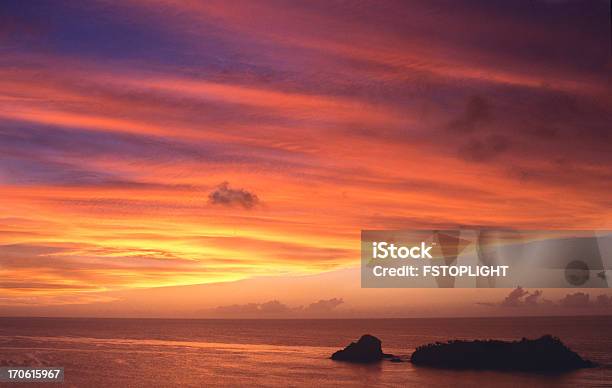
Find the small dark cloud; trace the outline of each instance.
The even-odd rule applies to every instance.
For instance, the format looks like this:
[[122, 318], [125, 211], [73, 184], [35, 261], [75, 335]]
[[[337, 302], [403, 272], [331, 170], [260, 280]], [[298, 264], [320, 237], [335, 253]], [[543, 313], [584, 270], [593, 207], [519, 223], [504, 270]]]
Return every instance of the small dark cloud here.
[[344, 303], [343, 298], [334, 298], [326, 300], [320, 300], [316, 302], [312, 303], [304, 309], [304, 312], [309, 313], [325, 313], [331, 311], [340, 305]]
[[250, 209], [259, 204], [259, 199], [256, 195], [244, 189], [239, 188], [237, 189], [230, 187], [228, 182], [223, 182], [214, 190], [208, 195], [209, 203], [216, 205], [232, 206], [237, 205], [244, 207], [246, 209]]
[[238, 304], [216, 307], [213, 312], [217, 315], [227, 315], [231, 316], [238, 315], [240, 316], [245, 315], [249, 316], [260, 315], [274, 315], [288, 313], [291, 309], [286, 305], [276, 300], [272, 300], [264, 303], [258, 303]]
[[541, 290], [537, 290], [532, 293], [528, 295], [525, 297], [524, 302], [527, 305], [531, 305], [529, 306], [537, 305], [539, 300], [543, 293]]
[[593, 299], [590, 294], [583, 292], [568, 293], [556, 302], [542, 298], [543, 290], [537, 290], [530, 292], [521, 287], [517, 287], [510, 292], [502, 301], [493, 303], [487, 302], [481, 302], [476, 304], [491, 307], [536, 307], [540, 309], [544, 308], [565, 309], [581, 309], [590, 308], [594, 310], [612, 307], [612, 296], [601, 294]]
[[590, 303], [590, 295], [586, 293], [581, 292], [577, 292], [572, 294], [568, 294], [559, 301], [559, 302], [562, 307], [579, 308], [589, 307]]
[[573, 293], [569, 293], [559, 300], [558, 305], [565, 308], [589, 308], [593, 309], [610, 308], [612, 307], [612, 295], [600, 294], [593, 298], [590, 294], [583, 292], [577, 292]]
[[286, 305], [276, 300], [272, 301], [270, 301], [262, 304], [259, 306], [259, 310], [263, 313], [266, 314], [278, 314], [285, 313], [290, 311], [290, 308]]
[[203, 311], [203, 314], [218, 317], [239, 317], [243, 318], [276, 317], [297, 318], [306, 317], [327, 317], [340, 305], [344, 303], [343, 298], [333, 298], [329, 299], [323, 299], [305, 306], [301, 306], [291, 307], [277, 300], [273, 300], [262, 303], [235, 304], [233, 305], [219, 306], [212, 309]]
[[517, 307], [523, 304], [525, 302], [521, 299], [529, 294], [529, 292], [525, 290], [520, 286], [515, 289], [511, 291], [509, 295], [500, 303], [501, 306], [506, 307]]

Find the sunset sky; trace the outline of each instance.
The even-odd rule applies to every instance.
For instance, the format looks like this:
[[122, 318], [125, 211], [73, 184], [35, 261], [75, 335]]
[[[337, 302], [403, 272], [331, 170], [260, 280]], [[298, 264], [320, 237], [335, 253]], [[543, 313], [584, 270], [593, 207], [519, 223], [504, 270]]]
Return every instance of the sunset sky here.
[[[455, 314], [488, 311], [485, 303], [502, 299], [510, 290], [364, 290], [359, 288], [359, 239], [361, 229], [485, 227], [612, 229], [612, 79], [609, 1], [290, 1], [33, 1], [3, 0], [0, 11], [0, 314], [144, 316], [253, 315], [267, 309], [278, 315], [317, 316], [338, 310], [346, 314]], [[567, 292], [554, 290], [547, 294], [560, 300]]]

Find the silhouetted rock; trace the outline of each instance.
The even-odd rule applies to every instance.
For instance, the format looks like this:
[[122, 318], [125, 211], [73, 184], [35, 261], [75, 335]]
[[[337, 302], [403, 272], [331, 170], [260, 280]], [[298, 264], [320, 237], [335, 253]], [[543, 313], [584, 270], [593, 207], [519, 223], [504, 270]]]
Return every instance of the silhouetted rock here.
[[394, 359], [400, 360], [392, 355], [383, 353], [381, 346], [381, 341], [377, 338], [371, 335], [365, 334], [357, 342], [353, 342], [345, 348], [334, 353], [330, 358], [333, 360], [361, 363], [368, 363], [381, 361], [384, 358], [390, 358], [395, 362], [399, 362]]
[[444, 343], [439, 342], [418, 347], [411, 357], [411, 362], [418, 365], [446, 368], [465, 369], [516, 370], [525, 371], [546, 371], [550, 372], [574, 370], [575, 369], [593, 367], [593, 363], [582, 358], [563, 344], [558, 338], [548, 335], [533, 340], [525, 339], [511, 342], [495, 340], [485, 340], [465, 341], [457, 340]]

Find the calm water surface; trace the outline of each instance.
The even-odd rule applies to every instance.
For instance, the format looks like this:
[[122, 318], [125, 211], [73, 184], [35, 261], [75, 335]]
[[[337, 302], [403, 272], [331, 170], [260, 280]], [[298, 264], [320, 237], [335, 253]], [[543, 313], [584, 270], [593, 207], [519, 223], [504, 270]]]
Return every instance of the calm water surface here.
[[[547, 317], [541, 318], [398, 319], [372, 320], [207, 320], [0, 318], [0, 365], [61, 366], [65, 368], [65, 386], [84, 387], [128, 387], [230, 385], [287, 386], [339, 385], [346, 386], [476, 386], [480, 387], [555, 386], [580, 387], [612, 386], [612, 317]], [[329, 360], [330, 354], [366, 332], [382, 339], [384, 351], [408, 357], [417, 345], [450, 339], [493, 338], [511, 340], [550, 334], [558, 336], [569, 346], [583, 356], [599, 363], [601, 367], [554, 375], [469, 371], [447, 371], [414, 366], [409, 363], [385, 362], [370, 366], [357, 366]]]

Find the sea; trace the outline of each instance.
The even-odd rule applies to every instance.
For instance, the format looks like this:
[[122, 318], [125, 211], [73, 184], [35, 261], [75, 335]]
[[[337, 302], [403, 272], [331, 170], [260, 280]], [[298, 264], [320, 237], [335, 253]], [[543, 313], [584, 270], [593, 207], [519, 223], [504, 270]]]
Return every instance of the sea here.
[[[595, 317], [537, 317], [481, 318], [292, 320], [134, 319], [64, 318], [0, 318], [0, 366], [64, 367], [64, 387], [161, 387], [254, 386], [286, 387], [290, 386], [477, 387], [612, 387], [612, 317]], [[366, 333], [381, 338], [384, 351], [408, 359], [412, 351], [419, 345], [452, 339], [490, 339], [513, 340], [551, 334], [558, 337], [574, 351], [598, 364], [596, 368], [553, 374], [482, 371], [457, 371], [414, 366], [409, 362], [394, 363], [386, 361], [373, 365], [355, 365], [330, 360], [330, 355]], [[15, 385], [42, 387], [46, 384], [20, 384]]]

